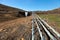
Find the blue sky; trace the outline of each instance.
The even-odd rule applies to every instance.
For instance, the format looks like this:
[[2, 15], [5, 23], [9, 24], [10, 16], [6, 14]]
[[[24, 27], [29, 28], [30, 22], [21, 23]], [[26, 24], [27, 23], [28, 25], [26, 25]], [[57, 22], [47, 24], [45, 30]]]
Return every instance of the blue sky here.
[[60, 0], [0, 0], [0, 3], [3, 4], [14, 7], [22, 9], [29, 11], [30, 11], [34, 10], [32, 11], [39, 10], [43, 10], [41, 11], [47, 10], [51, 10], [57, 8], [59, 8], [60, 6]]

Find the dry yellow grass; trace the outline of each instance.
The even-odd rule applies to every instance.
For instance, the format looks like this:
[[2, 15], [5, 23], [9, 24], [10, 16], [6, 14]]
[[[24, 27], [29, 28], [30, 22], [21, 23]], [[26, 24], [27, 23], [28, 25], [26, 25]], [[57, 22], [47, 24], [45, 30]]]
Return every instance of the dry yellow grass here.
[[43, 19], [51, 26], [57, 31], [60, 33], [60, 14], [40, 14], [39, 16]]

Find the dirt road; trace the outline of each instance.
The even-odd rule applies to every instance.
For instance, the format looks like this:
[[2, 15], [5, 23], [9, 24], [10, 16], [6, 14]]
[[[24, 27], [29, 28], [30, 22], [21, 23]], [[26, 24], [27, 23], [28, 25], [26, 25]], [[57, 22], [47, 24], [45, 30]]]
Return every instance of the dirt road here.
[[30, 15], [29, 17], [21, 18], [20, 18], [13, 20], [1, 23], [0, 24], [0, 40], [26, 40], [31, 39], [31, 23], [32, 17]]

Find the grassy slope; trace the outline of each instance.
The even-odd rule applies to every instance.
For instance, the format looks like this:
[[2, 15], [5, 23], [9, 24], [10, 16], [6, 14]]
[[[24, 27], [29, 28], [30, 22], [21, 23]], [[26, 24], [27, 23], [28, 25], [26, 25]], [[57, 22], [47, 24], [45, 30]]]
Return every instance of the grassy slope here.
[[44, 14], [40, 14], [39, 16], [43, 19], [48, 21], [48, 22], [53, 24], [51, 25], [55, 25], [56, 27], [60, 27], [60, 14], [46, 14], [48, 15]]

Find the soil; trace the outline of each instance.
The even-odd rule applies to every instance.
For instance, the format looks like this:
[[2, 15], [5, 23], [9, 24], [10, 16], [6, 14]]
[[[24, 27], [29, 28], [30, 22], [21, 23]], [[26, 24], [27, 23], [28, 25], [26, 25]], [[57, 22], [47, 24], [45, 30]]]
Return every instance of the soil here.
[[14, 20], [13, 20], [0, 23], [0, 40], [31, 40], [31, 24], [32, 16], [30, 16], [28, 17], [19, 18]]

